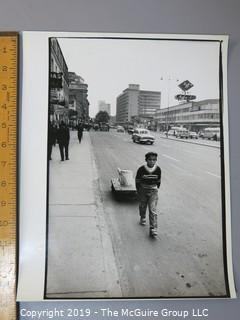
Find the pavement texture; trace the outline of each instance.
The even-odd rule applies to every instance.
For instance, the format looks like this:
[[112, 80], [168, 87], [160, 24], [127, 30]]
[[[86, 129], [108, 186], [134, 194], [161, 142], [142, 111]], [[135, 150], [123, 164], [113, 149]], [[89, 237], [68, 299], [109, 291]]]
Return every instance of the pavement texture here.
[[122, 296], [116, 264], [109, 232], [107, 224], [105, 220], [101, 197], [99, 191], [99, 182], [92, 148], [90, 138], [88, 132], [84, 132], [82, 142], [79, 144], [76, 131], [72, 131], [69, 148], [69, 156], [70, 160], [61, 162], [58, 145], [53, 147], [52, 156], [49, 166], [49, 205], [48, 238], [47, 273], [46, 296], [50, 298], [99, 298], [120, 297]]

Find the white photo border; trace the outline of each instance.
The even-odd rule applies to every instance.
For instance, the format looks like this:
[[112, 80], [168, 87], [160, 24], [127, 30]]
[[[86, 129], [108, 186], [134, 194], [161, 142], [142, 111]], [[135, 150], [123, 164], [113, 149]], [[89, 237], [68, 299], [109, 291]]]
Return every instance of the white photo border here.
[[233, 274], [231, 235], [231, 217], [229, 151], [229, 130], [227, 84], [227, 65], [228, 35], [203, 35], [122, 33], [89, 33], [67, 32], [35, 32], [28, 31], [21, 34], [22, 44], [22, 105], [20, 119], [21, 123], [20, 142], [21, 147], [20, 158], [20, 203], [19, 208], [20, 212], [19, 223], [19, 266], [17, 296], [17, 301], [41, 301], [45, 299], [47, 241], [46, 229], [47, 221], [47, 170], [48, 166], [47, 155], [48, 111], [48, 95], [49, 89], [48, 85], [49, 73], [49, 38], [61, 38], [126, 39], [170, 40], [209, 41], [218, 41], [221, 45], [221, 56], [222, 77], [221, 81], [222, 89], [222, 115], [224, 150], [224, 161], [223, 165], [224, 173], [224, 185], [222, 189], [224, 193], [225, 205], [225, 250], [225, 277], [228, 281], [229, 293], [227, 297], [232, 298], [236, 297]]

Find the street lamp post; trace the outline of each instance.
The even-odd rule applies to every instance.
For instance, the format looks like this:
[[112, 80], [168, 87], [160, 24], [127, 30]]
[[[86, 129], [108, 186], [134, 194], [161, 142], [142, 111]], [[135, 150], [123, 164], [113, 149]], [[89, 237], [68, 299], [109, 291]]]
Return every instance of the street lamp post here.
[[179, 80], [178, 78], [174, 78], [170, 76], [168, 76], [165, 80], [162, 76], [160, 79], [162, 81], [167, 80], [167, 113], [165, 119], [166, 135], [167, 139], [168, 137], [169, 121], [169, 116], [170, 100], [170, 93], [171, 85], [170, 85], [173, 80], [176, 82], [180, 81]]

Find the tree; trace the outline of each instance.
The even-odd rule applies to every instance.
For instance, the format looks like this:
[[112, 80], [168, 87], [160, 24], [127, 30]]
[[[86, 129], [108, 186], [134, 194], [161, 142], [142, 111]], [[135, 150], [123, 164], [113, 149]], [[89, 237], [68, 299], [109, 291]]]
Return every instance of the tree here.
[[103, 111], [99, 111], [95, 117], [95, 122], [100, 123], [100, 122], [104, 123], [108, 123], [108, 122], [110, 118], [109, 114], [107, 113], [109, 112]]

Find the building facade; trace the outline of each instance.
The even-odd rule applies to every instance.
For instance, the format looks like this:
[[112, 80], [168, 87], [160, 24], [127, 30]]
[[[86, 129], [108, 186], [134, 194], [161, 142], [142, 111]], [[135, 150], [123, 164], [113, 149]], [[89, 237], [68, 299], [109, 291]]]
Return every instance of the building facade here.
[[49, 81], [50, 93], [49, 107], [50, 113], [50, 120], [58, 122], [62, 120], [68, 121], [69, 102], [68, 79], [68, 68], [66, 63], [62, 52], [58, 42], [56, 38], [50, 38], [50, 77]]
[[138, 121], [140, 123], [152, 119], [155, 115], [156, 111], [160, 109], [161, 101], [161, 93], [157, 91], [152, 91], [140, 90], [140, 86], [137, 84], [129, 84], [129, 87], [123, 91], [124, 92], [117, 97], [116, 106], [116, 122], [124, 124], [125, 123], [134, 122]]
[[88, 120], [89, 116], [89, 103], [87, 97], [88, 99], [88, 85], [85, 83], [83, 78], [75, 73], [76, 72], [68, 72], [69, 84], [69, 102], [70, 116], [70, 120], [75, 123], [80, 121], [84, 122]]
[[189, 102], [173, 106], [156, 111], [155, 116], [153, 121], [156, 129], [162, 131], [168, 130], [174, 126], [183, 126], [189, 130], [198, 132], [208, 127], [220, 127], [220, 118], [219, 99], [208, 99], [196, 102]]
[[139, 93], [139, 116], [146, 117], [154, 117], [157, 110], [160, 110], [160, 102], [161, 96], [160, 92], [152, 91], [145, 91], [141, 90]]
[[105, 101], [102, 100], [98, 102], [98, 111], [104, 111], [108, 113], [110, 117], [111, 113], [111, 106], [110, 104], [105, 102]]

